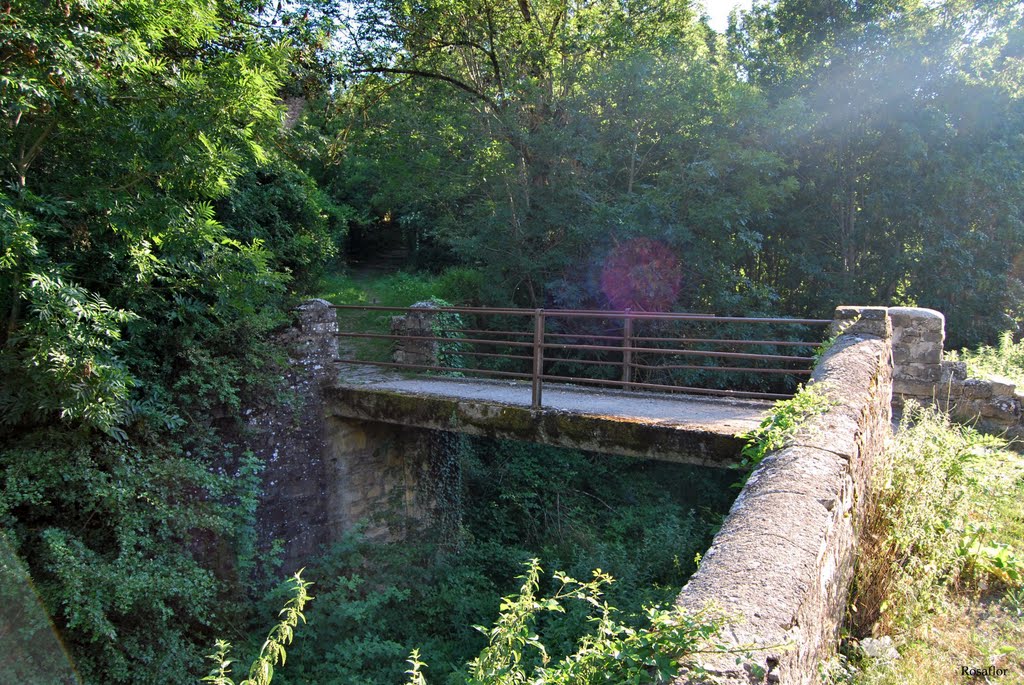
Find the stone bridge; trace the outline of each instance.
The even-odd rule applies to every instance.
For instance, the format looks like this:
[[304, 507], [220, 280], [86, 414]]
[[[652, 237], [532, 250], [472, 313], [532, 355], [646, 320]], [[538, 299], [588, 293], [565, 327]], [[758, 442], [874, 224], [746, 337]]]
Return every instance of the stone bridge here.
[[[286, 540], [286, 565], [293, 568], [358, 521], [390, 507], [412, 520], [428, 518], [432, 508], [430, 483], [446, 465], [439, 463], [439, 436], [452, 431], [634, 456], [725, 467], [736, 460], [740, 445], [736, 434], [754, 427], [771, 405], [767, 402], [547, 387], [545, 409], [532, 408], [529, 384], [502, 381], [424, 380], [340, 373], [335, 363], [337, 320], [326, 302], [312, 302], [300, 308], [298, 327], [291, 332], [292, 367], [286, 380], [306, 401], [297, 413], [268, 407], [250, 415], [251, 446], [268, 460], [259, 526], [264, 543], [275, 538]], [[1002, 385], [971, 383], [957, 366], [942, 362], [943, 316], [930, 310], [874, 307], [839, 307], [833, 325], [836, 340], [822, 356], [811, 377], [832, 401], [829, 411], [810, 420], [795, 440], [767, 457], [755, 470], [678, 603], [693, 610], [711, 603], [734, 617], [726, 637], [738, 645], [756, 645], [757, 668], [737, 666], [732, 658], [704, 663], [725, 682], [816, 683], [818, 661], [833, 651], [852, 576], [858, 533], [871, 493], [871, 473], [890, 435], [894, 381], [897, 407], [907, 397], [929, 401], [946, 391], [944, 404], [991, 420], [1020, 418], [1020, 398]], [[370, 536], [395, 534], [379, 522], [368, 529]]]

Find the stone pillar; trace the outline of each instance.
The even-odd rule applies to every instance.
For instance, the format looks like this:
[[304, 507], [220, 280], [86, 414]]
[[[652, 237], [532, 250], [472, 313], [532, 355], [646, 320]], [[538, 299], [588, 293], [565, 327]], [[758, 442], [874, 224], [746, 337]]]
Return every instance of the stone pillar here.
[[297, 327], [302, 339], [304, 348], [303, 361], [312, 360], [321, 363], [333, 361], [338, 358], [338, 343], [336, 335], [339, 332], [336, 311], [327, 300], [320, 299], [311, 299], [296, 308], [297, 318]]
[[[412, 305], [411, 310], [407, 315], [391, 317], [391, 333], [395, 335], [419, 337], [436, 337], [435, 325], [438, 314], [436, 305], [431, 302], [419, 302]], [[438, 341], [420, 340], [397, 340], [393, 354], [393, 361], [397, 363], [431, 366], [439, 366], [439, 345]]]
[[244, 446], [262, 460], [264, 466], [256, 523], [259, 550], [266, 552], [280, 542], [283, 562], [282, 572], [289, 573], [305, 565], [321, 546], [333, 541], [323, 483], [329, 479], [324, 458], [326, 449], [322, 387], [330, 383], [336, 370], [338, 325], [336, 312], [326, 300], [309, 300], [294, 309], [295, 324], [277, 335], [275, 342], [287, 350], [288, 364], [280, 369], [281, 376], [278, 387], [287, 393], [288, 400], [280, 401], [273, 397], [262, 397], [243, 410], [247, 422], [242, 437]]
[[935, 395], [936, 387], [943, 375], [942, 361], [944, 340], [944, 315], [937, 311], [923, 308], [894, 307], [889, 309], [893, 327], [894, 398], [899, 405], [905, 398], [915, 398], [925, 402], [931, 402]]

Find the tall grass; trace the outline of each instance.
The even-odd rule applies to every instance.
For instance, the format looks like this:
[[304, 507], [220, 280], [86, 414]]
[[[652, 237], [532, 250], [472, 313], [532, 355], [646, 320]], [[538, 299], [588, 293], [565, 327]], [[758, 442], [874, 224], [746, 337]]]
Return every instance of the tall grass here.
[[1002, 334], [997, 345], [993, 347], [984, 345], [975, 350], [952, 351], [947, 353], [947, 358], [956, 361], [962, 361], [966, 362], [969, 374], [975, 377], [984, 377], [994, 375], [1003, 376], [1013, 381], [1020, 387], [1024, 386], [1024, 341], [1014, 342], [1012, 331], [1007, 331]]
[[853, 614], [856, 631], [861, 634], [898, 632], [912, 626], [922, 614], [936, 609], [944, 587], [960, 584], [969, 558], [961, 549], [980, 505], [977, 497], [994, 475], [989, 459], [1002, 442], [951, 422], [947, 416], [931, 408], [907, 407], [901, 428], [877, 476], [875, 509], [869, 514], [857, 575]]
[[[1024, 682], [1024, 558], [1021, 554], [1024, 529], [1024, 459], [1001, 440], [955, 424], [938, 411], [911, 406], [875, 480], [875, 503], [863, 533], [848, 627], [853, 638], [842, 655], [822, 666], [826, 682], [859, 685], [893, 685], [911, 682], [926, 685], [967, 682], [960, 667], [995, 665], [1009, 669], [1005, 682]], [[890, 636], [902, 655], [899, 660], [865, 658], [855, 645], [867, 636]]]

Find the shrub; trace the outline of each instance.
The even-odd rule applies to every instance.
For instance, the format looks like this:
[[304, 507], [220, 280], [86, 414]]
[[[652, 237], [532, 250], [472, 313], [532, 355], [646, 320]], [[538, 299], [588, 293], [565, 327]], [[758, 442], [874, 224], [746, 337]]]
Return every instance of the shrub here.
[[982, 345], [976, 350], [966, 350], [947, 352], [947, 357], [953, 360], [961, 360], [966, 362], [970, 375], [977, 377], [984, 377], [992, 375], [1003, 376], [1012, 380], [1019, 386], [1024, 386], [1024, 341], [1014, 342], [1012, 331], [1007, 331], [1002, 334], [996, 347]]
[[[924, 613], [936, 608], [944, 596], [943, 588], [966, 579], [965, 573], [969, 568], [984, 569], [985, 551], [970, 540], [978, 497], [989, 487], [986, 465], [994, 448], [1003, 442], [950, 422], [947, 416], [931, 408], [923, 408], [907, 406], [901, 428], [876, 477], [876, 504], [867, 521], [856, 579], [854, 626], [859, 632], [902, 630], [912, 625]], [[1009, 557], [991, 562], [1009, 561]]]
[[437, 279], [437, 292], [440, 297], [457, 305], [467, 305], [480, 306], [482, 302], [482, 292], [484, 285], [484, 277], [482, 272], [476, 269], [464, 267], [453, 267], [446, 269]]

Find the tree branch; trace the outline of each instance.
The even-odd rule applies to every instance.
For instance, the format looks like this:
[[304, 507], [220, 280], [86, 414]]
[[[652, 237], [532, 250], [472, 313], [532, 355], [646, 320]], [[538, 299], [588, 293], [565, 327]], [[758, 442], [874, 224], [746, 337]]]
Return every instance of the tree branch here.
[[353, 70], [354, 73], [396, 74], [414, 76], [445, 82], [473, 96], [477, 99], [485, 103], [495, 111], [500, 111], [499, 105], [490, 97], [474, 88], [461, 80], [436, 72], [418, 69], [383, 67], [366, 67]]

